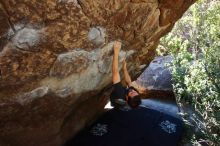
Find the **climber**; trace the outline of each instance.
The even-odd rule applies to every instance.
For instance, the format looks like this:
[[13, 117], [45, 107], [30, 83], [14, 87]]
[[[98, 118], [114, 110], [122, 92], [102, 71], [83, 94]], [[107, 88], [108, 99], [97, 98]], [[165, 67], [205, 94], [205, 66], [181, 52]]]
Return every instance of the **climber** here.
[[131, 78], [128, 72], [125, 60], [123, 60], [123, 64], [122, 65], [125, 81], [128, 87], [127, 88], [122, 86], [122, 85], [119, 72], [118, 65], [119, 54], [121, 47], [121, 42], [117, 41], [115, 41], [113, 46], [114, 52], [112, 64], [112, 76], [113, 86], [113, 90], [110, 96], [111, 105], [115, 107], [122, 107], [128, 104], [131, 108], [136, 108], [141, 104], [141, 100], [140, 96], [138, 92], [135, 88], [131, 86]]

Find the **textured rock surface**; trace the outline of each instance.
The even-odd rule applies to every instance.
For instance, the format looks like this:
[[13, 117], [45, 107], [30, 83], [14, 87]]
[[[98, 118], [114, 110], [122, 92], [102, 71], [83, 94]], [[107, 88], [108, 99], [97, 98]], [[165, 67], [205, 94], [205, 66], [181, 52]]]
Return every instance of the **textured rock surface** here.
[[155, 57], [149, 65], [141, 75], [133, 82], [132, 83], [138, 90], [139, 88], [139, 92], [143, 93], [145, 98], [168, 98], [173, 99], [174, 97], [174, 95], [172, 85], [172, 80], [171, 82], [172, 77], [171, 72], [168, 66], [172, 63], [172, 57], [170, 56], [158, 56], [160, 57]]
[[0, 145], [17, 145], [21, 146], [26, 145], [49, 145], [58, 146], [78, 131], [101, 113], [106, 102], [106, 97], [102, 100], [97, 97], [108, 96], [111, 80], [112, 41], [116, 39], [122, 40], [124, 47], [120, 55], [120, 62], [123, 58], [127, 58], [128, 66], [131, 73], [134, 76], [141, 72], [141, 66], [148, 63], [153, 59], [159, 38], [171, 30], [174, 24], [195, 0], [88, 0], [49, 0], [45, 1], [33, 0], [0, 0], [0, 92]]

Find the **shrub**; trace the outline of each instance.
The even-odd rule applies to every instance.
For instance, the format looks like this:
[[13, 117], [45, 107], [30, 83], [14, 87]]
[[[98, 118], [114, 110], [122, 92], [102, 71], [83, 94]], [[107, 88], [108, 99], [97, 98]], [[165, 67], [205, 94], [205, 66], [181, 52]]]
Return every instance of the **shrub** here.
[[[161, 46], [167, 50], [166, 54], [170, 54], [174, 57], [172, 68], [172, 72], [174, 84], [173, 83], [174, 90], [177, 100], [177, 101], [181, 106], [183, 104], [192, 106], [196, 112], [202, 117], [204, 122], [205, 130], [202, 136], [196, 138], [205, 140], [203, 141], [208, 141], [210, 145], [220, 145], [220, 1], [216, 0], [200, 0], [192, 6], [184, 15], [181, 19], [175, 26], [173, 30], [166, 36], [161, 39]], [[194, 138], [194, 143], [196, 143]]]

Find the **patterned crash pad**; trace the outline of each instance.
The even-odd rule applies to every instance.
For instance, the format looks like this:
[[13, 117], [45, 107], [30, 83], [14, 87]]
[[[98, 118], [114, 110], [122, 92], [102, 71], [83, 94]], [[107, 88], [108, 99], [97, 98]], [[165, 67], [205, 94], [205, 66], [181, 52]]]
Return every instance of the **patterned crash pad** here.
[[107, 112], [94, 123], [94, 124], [87, 128], [65, 144], [65, 146], [176, 146], [180, 138], [182, 132], [182, 128], [183, 124], [181, 120], [177, 118], [159, 111], [143, 107], [136, 109], [130, 109], [126, 108], [120, 109], [112, 109]]

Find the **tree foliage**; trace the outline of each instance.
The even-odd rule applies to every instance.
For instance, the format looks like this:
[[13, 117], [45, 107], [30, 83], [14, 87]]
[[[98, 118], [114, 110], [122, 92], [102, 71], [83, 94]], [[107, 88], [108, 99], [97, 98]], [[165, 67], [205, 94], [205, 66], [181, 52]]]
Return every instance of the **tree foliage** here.
[[220, 145], [220, 1], [216, 0], [200, 0], [192, 6], [184, 15], [181, 19], [175, 26], [173, 30], [168, 35], [161, 39], [161, 46], [167, 49], [167, 53], [172, 55], [174, 59], [172, 68], [172, 72], [174, 83], [173, 85], [177, 100], [180, 104], [184, 103], [194, 107], [195, 111], [201, 115], [204, 121], [205, 129], [204, 134], [202, 138], [208, 141], [214, 145], [215, 144]]

